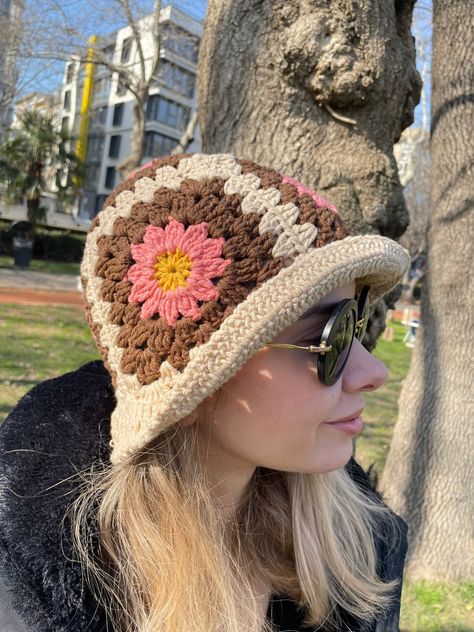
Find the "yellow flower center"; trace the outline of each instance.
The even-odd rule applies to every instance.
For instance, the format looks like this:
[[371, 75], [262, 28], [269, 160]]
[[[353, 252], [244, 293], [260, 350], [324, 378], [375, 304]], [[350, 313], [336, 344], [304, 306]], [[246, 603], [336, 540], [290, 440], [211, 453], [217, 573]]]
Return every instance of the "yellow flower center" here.
[[180, 286], [186, 287], [187, 283], [186, 280], [191, 273], [192, 263], [189, 257], [177, 247], [176, 252], [168, 252], [158, 257], [154, 269], [156, 270], [154, 277], [158, 282], [161, 288], [165, 291], [174, 291]]

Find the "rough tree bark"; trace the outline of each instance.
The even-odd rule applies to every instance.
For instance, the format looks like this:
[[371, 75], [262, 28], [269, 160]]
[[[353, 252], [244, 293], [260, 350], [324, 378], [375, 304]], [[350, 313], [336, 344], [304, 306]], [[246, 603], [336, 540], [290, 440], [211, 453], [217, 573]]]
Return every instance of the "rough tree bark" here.
[[200, 124], [204, 151], [228, 151], [278, 169], [312, 186], [336, 204], [354, 232], [376, 232], [396, 238], [404, 232], [408, 219], [392, 149], [402, 130], [413, 121], [413, 110], [420, 96], [420, 79], [415, 67], [415, 49], [410, 30], [413, 0], [310, 0], [292, 3], [282, 0], [209, 0], [199, 63], [199, 100]]
[[[227, 151], [277, 169], [316, 189], [337, 205], [341, 214], [353, 233], [378, 233], [395, 238], [403, 234], [408, 223], [408, 216], [393, 154], [393, 145], [413, 119], [413, 110], [420, 97], [421, 83], [415, 64], [415, 48], [410, 29], [414, 0], [309, 0], [293, 3], [282, 0], [209, 0], [199, 63], [199, 112], [204, 151]], [[379, 302], [371, 317], [364, 344], [371, 350], [384, 327], [386, 310], [383, 302]], [[386, 302], [390, 305], [397, 296], [395, 292]]]
[[430, 216], [428, 220], [427, 247], [428, 258], [421, 303], [421, 321], [409, 373], [402, 390], [399, 415], [381, 485], [390, 503], [408, 521], [410, 529], [407, 574], [414, 578], [433, 578], [451, 580], [472, 579], [474, 575], [474, 557], [472, 553], [472, 533], [474, 461], [472, 456], [474, 432], [472, 333], [474, 329], [473, 270], [474, 201], [472, 195], [472, 183], [474, 179], [474, 147], [472, 141], [474, 122], [474, 72], [472, 61], [474, 54], [474, 17], [470, 3], [460, 0], [434, 0], [433, 5], [434, 26], [433, 32]]

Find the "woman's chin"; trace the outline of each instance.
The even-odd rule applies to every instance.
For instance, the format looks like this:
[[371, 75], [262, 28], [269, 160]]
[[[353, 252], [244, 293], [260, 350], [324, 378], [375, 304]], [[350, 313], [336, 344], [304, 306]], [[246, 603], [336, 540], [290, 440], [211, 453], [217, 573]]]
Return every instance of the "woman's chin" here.
[[353, 453], [353, 446], [351, 441], [345, 446], [341, 447], [337, 450], [333, 448], [327, 452], [327, 454], [315, 461], [302, 466], [301, 461], [294, 471], [304, 474], [327, 473], [344, 467], [350, 459]]

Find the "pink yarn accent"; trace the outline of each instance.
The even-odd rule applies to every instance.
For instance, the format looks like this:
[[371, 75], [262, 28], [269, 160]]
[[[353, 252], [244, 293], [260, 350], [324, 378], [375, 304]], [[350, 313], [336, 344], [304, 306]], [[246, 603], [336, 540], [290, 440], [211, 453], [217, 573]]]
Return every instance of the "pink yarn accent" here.
[[286, 175], [282, 174], [282, 184], [291, 184], [296, 188], [298, 195], [302, 195], [304, 193], [308, 194], [314, 201], [318, 207], [323, 208], [327, 208], [331, 210], [336, 213], [338, 213], [337, 208], [323, 197], [308, 187], [305, 186], [295, 179]]
[[149, 161], [143, 165], [140, 166], [135, 169], [128, 174], [127, 179], [132, 177], [137, 173], [143, 169], [144, 169], [152, 165], [153, 161], [154, 160], [151, 160]]
[[[136, 263], [131, 266], [124, 278], [133, 283], [128, 302], [142, 302], [141, 317], [148, 318], [158, 313], [169, 325], [174, 327], [180, 314], [193, 320], [199, 320], [201, 313], [198, 301], [216, 300], [220, 296], [217, 288], [210, 279], [221, 276], [232, 260], [221, 258], [224, 238], [208, 238], [207, 226], [205, 222], [185, 228], [183, 224], [169, 215], [169, 222], [165, 229], [151, 225], [146, 228], [143, 243], [131, 245], [131, 254]], [[160, 255], [173, 255], [178, 250], [191, 261], [191, 269], [184, 286], [180, 285], [174, 289], [165, 290], [160, 284], [155, 267]]]

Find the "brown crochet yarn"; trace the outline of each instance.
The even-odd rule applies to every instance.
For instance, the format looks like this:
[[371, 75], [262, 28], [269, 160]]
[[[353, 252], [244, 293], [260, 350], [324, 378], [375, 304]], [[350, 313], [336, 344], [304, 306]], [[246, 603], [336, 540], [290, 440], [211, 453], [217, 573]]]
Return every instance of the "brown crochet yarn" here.
[[[182, 181], [178, 192], [162, 187], [155, 190], [153, 202], [139, 202], [133, 205], [128, 220], [120, 217], [114, 223], [112, 235], [103, 235], [96, 241], [100, 252], [94, 273], [103, 280], [100, 299], [111, 303], [110, 321], [122, 328], [117, 338], [117, 345], [128, 350], [122, 356], [121, 370], [125, 373], [136, 373], [139, 383], [148, 384], [159, 378], [160, 363], [165, 359], [176, 369], [182, 369], [188, 362], [190, 348], [198, 344], [204, 344], [219, 327], [223, 319], [254, 289], [279, 272], [284, 265], [282, 257], [273, 258], [272, 253], [277, 237], [269, 233], [262, 235], [257, 234], [261, 217], [256, 213], [243, 214], [241, 206], [242, 196], [238, 194], [227, 195], [224, 191], [225, 180], [216, 177], [209, 180], [197, 181], [189, 178]], [[207, 222], [210, 238], [225, 238], [223, 257], [232, 260], [217, 283], [219, 298], [210, 320], [205, 311], [197, 324], [188, 318], [179, 319], [176, 328], [167, 327], [167, 336], [160, 335], [160, 352], [156, 346], [156, 331], [166, 327], [158, 313], [132, 327], [125, 319], [132, 283], [123, 279], [127, 270], [133, 263], [129, 245], [141, 243], [147, 226], [166, 227], [170, 216], [187, 226]], [[254, 173], [260, 178], [262, 190], [273, 187], [282, 192], [282, 201], [294, 203], [299, 201], [302, 210], [296, 224], [310, 222], [318, 228], [315, 245], [319, 247], [336, 239], [343, 239], [347, 234], [339, 216], [329, 209], [318, 207], [309, 195], [303, 194], [299, 198], [295, 186], [282, 183], [282, 175], [248, 161], [236, 161], [242, 165], [242, 173]], [[176, 166], [180, 162], [174, 158], [158, 160], [118, 187], [117, 192], [108, 197], [108, 206], [114, 206], [118, 192], [133, 191], [138, 180], [151, 177], [156, 166]]]

